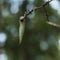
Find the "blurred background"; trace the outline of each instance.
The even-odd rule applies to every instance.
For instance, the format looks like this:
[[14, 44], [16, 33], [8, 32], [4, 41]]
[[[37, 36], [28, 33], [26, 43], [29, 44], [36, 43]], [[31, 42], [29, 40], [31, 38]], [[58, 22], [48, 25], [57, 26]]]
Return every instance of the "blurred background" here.
[[26, 22], [26, 26], [24, 35], [23, 40], [20, 46], [18, 43], [19, 43], [19, 36], [18, 38], [19, 31], [18, 33], [19, 25], [19, 17], [24, 14], [24, 13], [26, 10], [30, 10], [34, 8], [33, 7], [42, 5], [44, 3], [48, 1], [49, 0], [0, 0], [0, 60], [60, 60], [60, 28], [49, 25], [45, 23], [47, 21], [46, 12], [47, 10], [49, 21], [50, 21], [57, 24], [60, 24], [60, 0], [53, 0], [50, 4], [46, 6], [46, 10], [45, 12], [44, 8], [39, 9], [28, 16], [27, 17]]

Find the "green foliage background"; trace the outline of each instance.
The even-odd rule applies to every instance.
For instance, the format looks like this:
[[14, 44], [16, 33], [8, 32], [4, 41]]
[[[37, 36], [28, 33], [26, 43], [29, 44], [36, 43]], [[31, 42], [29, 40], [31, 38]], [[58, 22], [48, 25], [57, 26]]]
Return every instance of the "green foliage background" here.
[[[28, 16], [27, 15], [26, 22], [26, 26], [23, 40], [20, 46], [19, 43], [19, 39], [18, 34], [19, 34], [18, 30], [19, 26], [19, 17], [24, 14], [26, 10], [30, 9], [32, 5], [35, 6], [39, 6], [43, 4], [45, 2], [42, 0], [34, 0], [34, 3], [33, 0], [24, 0], [23, 2], [19, 7], [19, 12], [18, 12], [15, 14], [10, 11], [11, 3], [9, 3], [9, 0], [3, 0], [3, 4], [1, 1], [0, 4], [0, 32], [5, 32], [7, 35], [7, 39], [4, 46], [4, 50], [5, 50], [8, 57], [8, 60], [57, 60], [57, 59], [59, 60], [60, 58], [59, 59], [60, 55], [59, 53], [60, 51], [58, 49], [58, 41], [60, 37], [60, 28], [59, 28], [52, 26], [49, 25], [45, 23], [47, 20], [45, 13], [44, 8], [38, 9], [40, 10], [35, 11], [31, 14]], [[48, 14], [49, 20], [49, 21], [53, 22], [57, 24], [60, 24], [60, 15], [58, 15], [57, 11], [53, 9], [50, 5], [47, 5], [46, 8]], [[40, 44], [43, 42], [46, 42], [48, 45], [48, 49], [45, 50], [41, 48]], [[2, 13], [4, 9], [7, 9], [9, 12], [9, 14], [6, 18]], [[27, 5], [28, 6], [30, 2], [32, 3], [30, 5], [27, 9]], [[60, 2], [59, 0], [58, 1]]]

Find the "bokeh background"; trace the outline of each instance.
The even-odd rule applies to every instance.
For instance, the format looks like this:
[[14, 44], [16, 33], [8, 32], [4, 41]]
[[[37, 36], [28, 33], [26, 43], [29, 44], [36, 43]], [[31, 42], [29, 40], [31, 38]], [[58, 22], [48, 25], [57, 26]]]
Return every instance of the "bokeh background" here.
[[[0, 60], [60, 60], [60, 28], [49, 25], [45, 23], [47, 20], [46, 14], [44, 8], [39, 9], [28, 16], [27, 15], [26, 22], [26, 26], [24, 35], [23, 40], [21, 44], [20, 46], [19, 44], [19, 36], [18, 38], [19, 30], [18, 32], [19, 26], [19, 17], [24, 14], [26, 10], [30, 10], [34, 8], [33, 7], [37, 6], [41, 6], [44, 3], [48, 1], [49, 0], [0, 0]], [[46, 8], [48, 15], [49, 21], [54, 22], [52, 23], [60, 24], [60, 0], [53, 0], [50, 4], [46, 6]]]

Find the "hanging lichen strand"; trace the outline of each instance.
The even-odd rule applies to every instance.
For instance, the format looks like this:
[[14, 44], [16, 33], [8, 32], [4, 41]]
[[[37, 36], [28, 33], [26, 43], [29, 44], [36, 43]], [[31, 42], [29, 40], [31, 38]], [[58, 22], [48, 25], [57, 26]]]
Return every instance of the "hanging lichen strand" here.
[[23, 42], [22, 41], [22, 40], [24, 33], [25, 27], [25, 23], [24, 16], [21, 16], [20, 18], [19, 25], [20, 23], [19, 30], [19, 43]]

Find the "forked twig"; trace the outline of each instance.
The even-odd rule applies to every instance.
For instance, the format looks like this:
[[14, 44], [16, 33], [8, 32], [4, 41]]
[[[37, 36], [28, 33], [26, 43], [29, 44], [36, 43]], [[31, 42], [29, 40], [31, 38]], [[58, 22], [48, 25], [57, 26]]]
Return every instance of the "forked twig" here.
[[[31, 10], [26, 12], [25, 13], [23, 17], [25, 17], [23, 19], [25, 19], [26, 15], [27, 16], [32, 13], [32, 12], [37, 10], [43, 7], [44, 7], [49, 4], [52, 0], [50, 0], [40, 6], [39, 7], [35, 7]], [[60, 25], [49, 21], [47, 19], [46, 23], [50, 25], [55, 27], [60, 28]]]

